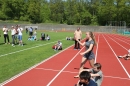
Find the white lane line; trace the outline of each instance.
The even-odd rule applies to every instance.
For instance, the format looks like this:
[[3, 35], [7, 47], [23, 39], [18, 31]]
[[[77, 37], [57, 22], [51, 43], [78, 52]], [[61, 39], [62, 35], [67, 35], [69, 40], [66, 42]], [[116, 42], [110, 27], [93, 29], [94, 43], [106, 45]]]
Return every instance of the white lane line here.
[[95, 57], [95, 64], [97, 60], [98, 48], [99, 40], [100, 34], [98, 36], [98, 40], [97, 45]]
[[130, 78], [130, 75], [129, 74], [119, 59], [111, 46], [103, 35], [102, 35], [110, 48], [115, 56], [122, 67], [129, 78]]
[[59, 76], [70, 63], [74, 60], [81, 51], [82, 49], [83, 51], [84, 46], [71, 60], [58, 72], [58, 74], [46, 85], [49, 86], [50, 86], [53, 81]]
[[[28, 48], [21, 50], [9, 53], [1, 55], [0, 56], [1, 57], [13, 54], [27, 50], [39, 47], [43, 46], [57, 42], [58, 41], [53, 41], [55, 42], [52, 42], [44, 44], [39, 45], [34, 47]], [[62, 39], [61, 41], [65, 40], [66, 39]]]
[[117, 42], [113, 39], [106, 35], [106, 36], [115, 42], [120, 46], [126, 50], [128, 51], [128, 49], [127, 49], [119, 43]]
[[[130, 38], [124, 37], [126, 36], [117, 35], [115, 36], [123, 40], [130, 41]], [[115, 35], [114, 33], [113, 37]]]
[[22, 72], [18, 74], [7, 80], [1, 83], [0, 86], [2, 86], [8, 83], [21, 76], [29, 71], [33, 69], [41, 64], [42, 64], [48, 61], [54, 57], [68, 49], [74, 45], [71, 45], [71, 46], [65, 49], [60, 52], [59, 52], [56, 54], [48, 58], [37, 64], [33, 66]]
[[[60, 70], [49, 69], [43, 68], [34, 68], [38, 70], [43, 70], [50, 71], [59, 72]], [[79, 73], [77, 72], [65, 71], [61, 71], [63, 72], [70, 73]]]
[[119, 79], [126, 80], [130, 80], [129, 78], [124, 78], [111, 76], [105, 76], [103, 77], [110, 78]]
[[[130, 80], [129, 78], [125, 78], [112, 76], [106, 76], [104, 75], [105, 78], [110, 78], [119, 79], [126, 80]], [[49, 69], [43, 68], [34, 68], [37, 70], [41, 70], [50, 71], [59, 72], [60, 70]], [[68, 73], [77, 74], [79, 72], [66, 71], [61, 71], [64, 73]]]
[[114, 38], [127, 44], [130, 45], [129, 43], [118, 38], [113, 36], [110, 36]]

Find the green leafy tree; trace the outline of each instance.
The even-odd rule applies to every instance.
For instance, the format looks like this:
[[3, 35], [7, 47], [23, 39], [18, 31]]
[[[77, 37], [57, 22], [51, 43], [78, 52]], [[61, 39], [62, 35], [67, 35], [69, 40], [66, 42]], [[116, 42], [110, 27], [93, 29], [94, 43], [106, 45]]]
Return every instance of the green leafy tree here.
[[28, 13], [29, 21], [32, 23], [37, 23], [41, 22], [40, 15], [40, 11], [41, 5], [40, 0], [29, 0], [28, 8], [27, 13]]

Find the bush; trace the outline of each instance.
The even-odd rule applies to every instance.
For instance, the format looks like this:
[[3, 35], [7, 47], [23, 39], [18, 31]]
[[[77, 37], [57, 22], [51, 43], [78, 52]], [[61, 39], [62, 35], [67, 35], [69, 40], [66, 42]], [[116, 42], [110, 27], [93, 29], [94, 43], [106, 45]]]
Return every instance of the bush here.
[[21, 16], [20, 19], [22, 21], [28, 21], [28, 17], [25, 17]]

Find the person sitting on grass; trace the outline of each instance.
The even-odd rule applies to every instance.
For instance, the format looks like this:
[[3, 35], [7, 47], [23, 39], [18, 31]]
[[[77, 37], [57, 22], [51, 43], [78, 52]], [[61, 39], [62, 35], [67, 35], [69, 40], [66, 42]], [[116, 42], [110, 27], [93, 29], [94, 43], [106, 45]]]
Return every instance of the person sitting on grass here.
[[101, 64], [99, 63], [95, 63], [94, 66], [94, 68], [90, 69], [83, 69], [83, 71], [87, 71], [90, 72], [91, 76], [91, 79], [96, 82], [94, 83], [97, 83], [97, 86], [101, 86], [101, 84], [103, 80], [103, 74], [101, 70]]
[[62, 50], [62, 45], [61, 41], [58, 41], [55, 45], [54, 50], [57, 51], [55, 50], [59, 51], [57, 50]]
[[28, 36], [28, 40], [33, 41], [35, 40], [35, 37], [34, 36], [30, 36], [29, 38]]
[[66, 37], [66, 40], [71, 40], [70, 37]]
[[126, 60], [130, 60], [130, 50], [129, 48], [128, 52], [129, 53], [122, 56], [118, 56], [118, 58], [124, 58]]
[[50, 39], [50, 37], [47, 33], [46, 38], [46, 40], [49, 41]]
[[45, 33], [41, 33], [41, 40], [45, 40]]
[[97, 86], [97, 85], [91, 78], [91, 76], [89, 72], [87, 71], [82, 71], [79, 76], [80, 77], [80, 81], [74, 86]]

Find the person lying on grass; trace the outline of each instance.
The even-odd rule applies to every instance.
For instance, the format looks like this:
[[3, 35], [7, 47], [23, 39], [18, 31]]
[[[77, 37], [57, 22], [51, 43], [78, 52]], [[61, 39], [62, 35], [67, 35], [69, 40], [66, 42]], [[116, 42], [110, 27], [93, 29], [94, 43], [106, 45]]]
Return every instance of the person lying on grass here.
[[79, 82], [74, 86], [97, 86], [97, 85], [91, 78], [91, 76], [89, 72], [87, 71], [82, 71], [79, 76], [80, 78]]
[[94, 66], [94, 68], [90, 69], [83, 69], [83, 71], [87, 71], [90, 72], [91, 76], [91, 78], [94, 82], [95, 80], [95, 84], [96, 82], [97, 86], [101, 86], [101, 84], [103, 80], [103, 74], [101, 70], [101, 64], [99, 63], [95, 63]]
[[55, 45], [54, 50], [57, 51], [55, 50], [59, 51], [57, 50], [62, 50], [62, 45], [61, 41], [58, 41]]
[[130, 50], [129, 48], [128, 52], [129, 53], [122, 56], [118, 56], [118, 58], [124, 58], [126, 60], [130, 60]]

